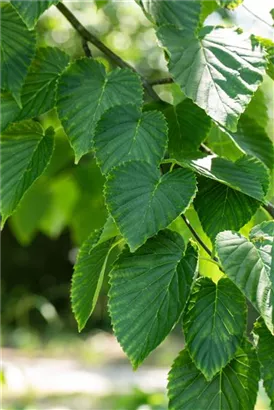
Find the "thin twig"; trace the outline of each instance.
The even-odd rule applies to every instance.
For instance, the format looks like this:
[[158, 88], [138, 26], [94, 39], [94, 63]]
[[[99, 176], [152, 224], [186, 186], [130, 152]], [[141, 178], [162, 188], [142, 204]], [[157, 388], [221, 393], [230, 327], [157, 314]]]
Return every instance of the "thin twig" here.
[[[134, 68], [115, 53], [110, 49], [103, 43], [93, 34], [85, 28], [69, 9], [62, 3], [58, 3], [56, 6], [63, 15], [70, 23], [82, 38], [86, 41], [91, 43], [102, 52], [118, 66], [122, 68], [128, 68], [130, 69], [139, 75], [139, 74]], [[150, 97], [157, 101], [161, 101], [160, 97], [155, 92], [152, 87], [145, 78], [141, 77], [143, 85]]]
[[171, 78], [161, 78], [163, 79], [158, 79], [150, 81], [149, 84], [152, 86], [168, 84], [174, 83], [174, 80]]
[[270, 216], [274, 219], [274, 205], [272, 203], [268, 202], [268, 203], [262, 205], [264, 209], [268, 212]]
[[273, 29], [273, 26], [269, 23], [256, 14], [254, 12], [244, 5], [242, 5], [243, 8], [257, 19], [264, 23], [265, 24], [272, 29]]
[[86, 57], [91, 58], [92, 58], [92, 54], [90, 49], [88, 45], [88, 42], [84, 39], [82, 39], [82, 43], [83, 49], [85, 53]]

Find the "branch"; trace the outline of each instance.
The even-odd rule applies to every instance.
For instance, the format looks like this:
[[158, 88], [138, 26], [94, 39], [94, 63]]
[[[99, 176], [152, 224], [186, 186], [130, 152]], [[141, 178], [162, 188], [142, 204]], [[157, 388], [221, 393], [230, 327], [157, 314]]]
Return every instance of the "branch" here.
[[149, 82], [150, 85], [152, 86], [161, 85], [174, 83], [174, 80], [171, 78], [163, 78], [161, 79], [157, 79]]
[[268, 212], [270, 216], [274, 219], [274, 205], [272, 203], [268, 202], [268, 203], [262, 205], [264, 209]]
[[86, 57], [91, 58], [92, 58], [92, 54], [90, 49], [89, 48], [87, 41], [84, 39], [82, 39], [82, 43], [83, 49], [85, 53]]
[[[70, 23], [82, 38], [84, 40], [91, 43], [102, 52], [118, 66], [122, 68], [128, 68], [133, 71], [139, 75], [137, 71], [129, 64], [121, 58], [110, 49], [103, 43], [93, 34], [85, 28], [68, 8], [62, 3], [58, 3], [56, 6], [57, 8]], [[150, 97], [157, 101], [161, 101], [160, 97], [155, 92], [152, 87], [145, 78], [141, 77], [143, 85]]]

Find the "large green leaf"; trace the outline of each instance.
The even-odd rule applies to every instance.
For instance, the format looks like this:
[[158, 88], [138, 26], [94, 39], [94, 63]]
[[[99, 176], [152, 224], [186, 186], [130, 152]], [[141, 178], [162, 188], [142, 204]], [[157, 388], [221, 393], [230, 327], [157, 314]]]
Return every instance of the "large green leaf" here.
[[132, 105], [118, 106], [107, 111], [102, 117], [98, 124], [94, 138], [94, 145], [97, 159], [103, 173], [108, 173], [113, 167], [117, 166], [121, 163], [130, 160], [143, 160], [153, 165], [158, 166], [164, 155], [165, 150], [167, 147], [167, 125], [163, 114], [157, 111], [151, 111], [142, 113], [140, 109]]
[[274, 409], [274, 337], [269, 331], [262, 320], [255, 323], [254, 329], [254, 333], [258, 336], [257, 347], [258, 358], [261, 364], [261, 370], [264, 387], [268, 395], [271, 400], [271, 408]]
[[201, 9], [201, 1], [197, 0], [180, 1], [176, 0], [140, 0], [138, 3], [140, 4], [148, 18], [149, 18], [156, 24], [160, 26], [168, 24], [173, 25], [179, 28], [187, 29], [191, 33], [196, 31], [199, 25]]
[[248, 156], [241, 157], [237, 161], [233, 162], [223, 158], [211, 156], [208, 156], [202, 159], [181, 162], [181, 165], [186, 166], [198, 173], [200, 175], [220, 182], [255, 199], [262, 201], [268, 188], [269, 182], [269, 176], [267, 170], [260, 161]]
[[196, 181], [193, 172], [185, 169], [177, 169], [162, 176], [157, 168], [141, 161], [131, 161], [123, 164], [113, 170], [108, 177], [105, 191], [108, 208], [124, 238], [133, 252], [140, 246], [145, 243], [148, 238], [154, 236], [157, 232], [166, 227], [189, 206], [196, 192]]
[[44, 48], [40, 48], [37, 50], [35, 58], [32, 63], [22, 90], [22, 109], [17, 119], [20, 120], [38, 116], [48, 111], [54, 107], [56, 103], [56, 85], [58, 77], [69, 63], [69, 56], [57, 48], [49, 47]]
[[228, 132], [220, 128], [220, 127], [213, 123], [209, 134], [206, 141], [207, 146], [217, 155], [228, 159], [232, 161], [235, 161], [240, 158], [243, 154], [243, 152], [235, 143], [230, 137]]
[[54, 133], [51, 127], [44, 133], [43, 129], [37, 122], [30, 121], [20, 123], [11, 125], [2, 135], [1, 140], [1, 203], [2, 227], [6, 220], [14, 211], [21, 200], [25, 193], [37, 178], [43, 173], [49, 162], [53, 151], [54, 142], [53, 137]]
[[11, 92], [17, 103], [21, 106], [21, 99], [20, 95], [24, 80], [27, 74], [27, 71], [35, 52], [36, 38], [34, 32], [28, 30], [25, 24], [11, 5], [7, 3], [1, 3], [1, 83], [1, 89]]
[[186, 251], [182, 237], [177, 233], [165, 230], [149, 240], [133, 254], [127, 249], [121, 254], [110, 274], [110, 298], [109, 307], [115, 334], [119, 342], [131, 361], [132, 365], [136, 369], [148, 355], [152, 351], [164, 340], [180, 317], [183, 311], [189, 295], [193, 280], [195, 277], [198, 258], [197, 251], [193, 246], [189, 245]]
[[206, 138], [211, 126], [211, 121], [204, 111], [197, 106], [190, 99], [186, 99], [176, 106], [169, 107], [165, 112], [169, 128], [169, 152], [170, 156], [178, 160], [186, 158], [193, 158], [201, 156], [201, 152], [199, 150], [200, 145]]
[[225, 272], [228, 276], [238, 287], [245, 295], [260, 313], [272, 334], [274, 334], [274, 285], [273, 262], [273, 238], [269, 234], [269, 229], [273, 232], [274, 221], [261, 224], [249, 233], [251, 242], [241, 235], [230, 231], [226, 231], [218, 234], [216, 240], [216, 249]]
[[82, 245], [79, 251], [73, 273], [71, 291], [71, 297], [72, 309], [77, 322], [79, 331], [81, 331], [85, 326], [88, 319], [92, 313], [95, 307], [103, 281], [108, 256], [110, 252], [113, 239], [111, 239], [100, 244], [98, 244], [102, 231], [103, 230], [95, 230], [90, 236]]
[[170, 56], [169, 69], [176, 82], [180, 85], [185, 94], [206, 111], [208, 115], [231, 131], [236, 131], [238, 119], [245, 109], [259, 85], [262, 81], [266, 63], [263, 52], [258, 48], [252, 50], [251, 41], [247, 36], [240, 34], [229, 28], [223, 28], [205, 27], [200, 33], [199, 38], [189, 36], [186, 31], [166, 26], [158, 29], [158, 36]]
[[260, 376], [259, 366], [254, 349], [246, 342], [242, 348], [239, 348], [233, 360], [211, 381], [207, 381], [201, 372], [194, 365], [187, 350], [183, 350], [176, 359], [169, 374], [168, 393], [170, 410], [191, 410], [195, 409], [204, 410], [241, 410], [250, 410], [254, 408], [258, 389], [258, 383]]
[[230, 138], [247, 154], [254, 156], [260, 159], [268, 168], [272, 169], [274, 165], [274, 149], [272, 141], [269, 138], [265, 130], [253, 119], [248, 116], [244, 115], [240, 119], [238, 125], [237, 132], [233, 133], [229, 133]]
[[1, 92], [1, 107], [0, 105], [1, 113], [1, 132], [5, 129], [6, 129], [8, 125], [16, 119], [20, 110], [19, 106], [18, 105], [15, 100], [10, 93], [6, 92]]
[[211, 380], [233, 357], [236, 351], [241, 344], [246, 325], [246, 305], [244, 296], [231, 281], [227, 278], [220, 279], [216, 285], [211, 279], [205, 277], [198, 280], [193, 289], [189, 302], [188, 307], [183, 319], [186, 342], [189, 353], [196, 366], [203, 374], [207, 380]]
[[[269, 119], [268, 110], [268, 105], [266, 100], [266, 96], [262, 88], [259, 88], [254, 95], [249, 104], [243, 115], [244, 116], [246, 115], [256, 120], [256, 123], [260, 125], [261, 127], [265, 129], [267, 127]], [[241, 123], [241, 118], [240, 121]]]
[[53, 4], [57, 4], [60, 0], [23, 0], [25, 1], [12, 0], [11, 3], [13, 6], [17, 11], [28, 27], [29, 29], [33, 29], [35, 26], [41, 14]]
[[220, 232], [230, 229], [237, 231], [247, 223], [255, 213], [260, 205], [260, 203], [252, 198], [225, 185], [217, 181], [207, 179], [203, 177], [198, 177], [198, 192], [194, 200], [194, 207], [197, 212], [204, 231], [214, 244], [216, 235]]
[[71, 64], [60, 77], [57, 95], [58, 100], [57, 103], [58, 114], [75, 152], [76, 162], [78, 162], [82, 156], [92, 149], [93, 139], [96, 125], [102, 114], [108, 109], [116, 105], [133, 104], [140, 106], [142, 102], [142, 87], [140, 79], [137, 74], [127, 69], [119, 69], [106, 73], [104, 66], [97, 61], [88, 58], [84, 58]]

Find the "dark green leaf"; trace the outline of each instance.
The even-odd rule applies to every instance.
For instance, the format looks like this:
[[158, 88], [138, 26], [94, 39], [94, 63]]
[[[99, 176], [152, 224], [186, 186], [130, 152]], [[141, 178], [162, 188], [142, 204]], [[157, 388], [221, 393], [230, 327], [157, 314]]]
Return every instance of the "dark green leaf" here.
[[78, 162], [82, 156], [92, 150], [94, 132], [98, 121], [104, 112], [108, 109], [116, 105], [133, 104], [140, 106], [142, 102], [142, 87], [139, 76], [128, 69], [117, 69], [107, 74], [104, 65], [89, 58], [84, 58], [71, 64], [60, 77], [57, 95], [58, 100], [57, 104], [58, 114], [75, 152], [76, 162]]
[[191, 410], [195, 409], [200, 410], [237, 410], [250, 410], [254, 408], [258, 389], [258, 383], [260, 376], [259, 366], [254, 349], [246, 342], [243, 348], [239, 348], [233, 360], [211, 381], [207, 381], [201, 372], [196, 368], [191, 359], [187, 350], [183, 350], [175, 361], [169, 374], [168, 395], [170, 400], [169, 405], [169, 410]]
[[35, 58], [32, 63], [22, 90], [22, 109], [17, 119], [19, 120], [36, 117], [48, 111], [54, 107], [56, 103], [56, 85], [58, 77], [69, 63], [69, 56], [57, 48], [49, 47], [44, 48], [40, 48], [37, 50]]
[[226, 278], [221, 279], [215, 284], [210, 278], [200, 278], [194, 286], [184, 318], [184, 329], [187, 346], [190, 355], [196, 366], [203, 374], [207, 380], [211, 380], [233, 357], [236, 351], [241, 344], [246, 325], [246, 305], [244, 296], [230, 280]]
[[195, 278], [198, 259], [197, 250], [189, 245], [185, 253], [184, 241], [179, 234], [166, 230], [149, 240], [133, 254], [127, 249], [121, 254], [110, 274], [110, 312], [115, 334], [123, 349], [131, 360], [132, 365], [136, 369], [148, 355], [152, 351], [164, 340], [180, 317], [187, 301], [193, 280]]
[[273, 245], [273, 237], [268, 234], [274, 232], [274, 221], [270, 221], [253, 228], [250, 234], [250, 238], [251, 242], [241, 235], [230, 231], [226, 231], [218, 234], [216, 240], [216, 248], [221, 262], [226, 274], [238, 287], [245, 295], [260, 313], [270, 331], [274, 334], [274, 300]]
[[20, 107], [21, 103], [21, 90], [30, 64], [35, 52], [36, 38], [34, 32], [28, 30], [25, 24], [11, 5], [7, 3], [1, 3], [1, 83], [1, 89], [12, 92], [11, 93]]
[[30, 121], [20, 123], [11, 125], [2, 135], [1, 142], [1, 203], [2, 227], [6, 220], [14, 211], [21, 200], [25, 193], [33, 183], [45, 170], [50, 160], [53, 151], [54, 143], [53, 137], [54, 133], [51, 127], [44, 133], [43, 129], [37, 122]]
[[257, 350], [258, 358], [261, 364], [261, 370], [264, 387], [268, 395], [271, 400], [271, 408], [274, 409], [274, 337], [269, 331], [262, 320], [257, 321], [254, 327], [254, 332], [258, 337]]
[[16, 0], [12, 0], [11, 3], [28, 27], [29, 29], [33, 29], [35, 26], [41, 14], [51, 6], [51, 5], [56, 4], [60, 1], [58, 0], [33, 0], [29, 1], [29, 0], [20, 1]]
[[107, 111], [102, 117], [97, 126], [94, 138], [94, 146], [97, 159], [103, 173], [107, 173], [114, 167], [129, 160], [143, 160], [152, 165], [158, 166], [164, 155], [167, 145], [167, 125], [163, 114], [157, 111], [151, 111], [143, 113], [136, 107], [132, 105], [118, 106]]
[[189, 206], [196, 192], [196, 182], [193, 172], [185, 169], [177, 169], [162, 176], [157, 168], [140, 161], [132, 161], [121, 165], [113, 170], [108, 177], [105, 191], [108, 208], [116, 223], [119, 229], [129, 246], [132, 252], [145, 243], [148, 238], [154, 236], [157, 232], [166, 227]]
[[186, 31], [166, 26], [158, 29], [158, 36], [170, 56], [169, 69], [175, 80], [181, 87], [187, 97], [191, 98], [195, 103], [206, 111], [209, 116], [231, 131], [236, 131], [238, 119], [245, 109], [262, 80], [266, 64], [264, 54], [259, 48], [252, 50], [250, 38], [242, 34], [237, 34], [233, 29], [223, 28], [205, 27], [201, 32], [199, 38], [189, 36]]
[[20, 111], [20, 109], [18, 105], [15, 100], [10, 93], [5, 92], [1, 92], [1, 107], [0, 105], [1, 111], [1, 132], [5, 129], [6, 129], [9, 124], [13, 122], [17, 118], [18, 114]]

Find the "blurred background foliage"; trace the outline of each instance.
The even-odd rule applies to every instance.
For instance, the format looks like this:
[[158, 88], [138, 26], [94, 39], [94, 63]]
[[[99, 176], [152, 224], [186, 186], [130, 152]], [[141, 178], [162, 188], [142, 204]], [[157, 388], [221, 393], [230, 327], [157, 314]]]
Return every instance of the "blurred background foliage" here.
[[[91, 355], [96, 363], [96, 349], [91, 346], [89, 334], [97, 334], [98, 330], [111, 331], [107, 308], [107, 280], [104, 286], [95, 311], [81, 336], [77, 336], [77, 327], [70, 308], [69, 287], [77, 249], [93, 230], [102, 226], [107, 216], [103, 193], [104, 180], [91, 154], [85, 156], [76, 167], [73, 153], [55, 111], [53, 110], [37, 119], [45, 127], [54, 126], [56, 133], [56, 144], [54, 154], [48, 169], [26, 194], [19, 207], [7, 223], [2, 235], [2, 344], [7, 347], [19, 348], [28, 351], [47, 351], [59, 357], [63, 350], [73, 355], [83, 356], [87, 362]], [[86, 2], [66, 2], [68, 6], [80, 21], [121, 57], [130, 63], [143, 75], [151, 80], [167, 76], [167, 67], [163, 52], [158, 46], [154, 29], [134, 1], [117, 1], [95, 0]], [[38, 42], [40, 46], [56, 46], [68, 53], [72, 60], [84, 56], [81, 39], [56, 8], [51, 7], [38, 22]], [[166, 409], [166, 398], [160, 394], [152, 396], [136, 390], [131, 395], [113, 398], [106, 397], [102, 408], [131, 410]], [[249, 33], [271, 38], [269, 28], [241, 7], [233, 12], [222, 10], [216, 12], [208, 18], [208, 23], [230, 25], [235, 22]], [[211, 149], [221, 156], [238, 157], [239, 153], [229, 138], [213, 126], [207, 142]], [[266, 126], [270, 137], [274, 139], [273, 82], [266, 78], [257, 96], [260, 105], [268, 107]], [[183, 344], [179, 326], [172, 345], [165, 344], [147, 362], [159, 366], [169, 365]], [[177, 104], [185, 98], [177, 85], [170, 84], [156, 88], [161, 98], [169, 103]], [[201, 253], [200, 273], [217, 279], [220, 273], [218, 267], [206, 259], [206, 254]], [[255, 0], [246, 0], [245, 4], [268, 20], [272, 1], [264, 0], [265, 4], [260, 6]], [[187, 216], [196, 230], [208, 246], [212, 246], [202, 229], [194, 208], [187, 210]], [[249, 223], [241, 230], [245, 235], [253, 225], [269, 218], [265, 211], [259, 210]], [[171, 229], [179, 231], [187, 241], [191, 235], [181, 218], [173, 222]], [[93, 57], [102, 61], [108, 70], [112, 69], [112, 63], [93, 46], [89, 44]], [[272, 177], [272, 185], [269, 192], [269, 199], [273, 200], [274, 185]], [[32, 408], [21, 403], [12, 408]]]

